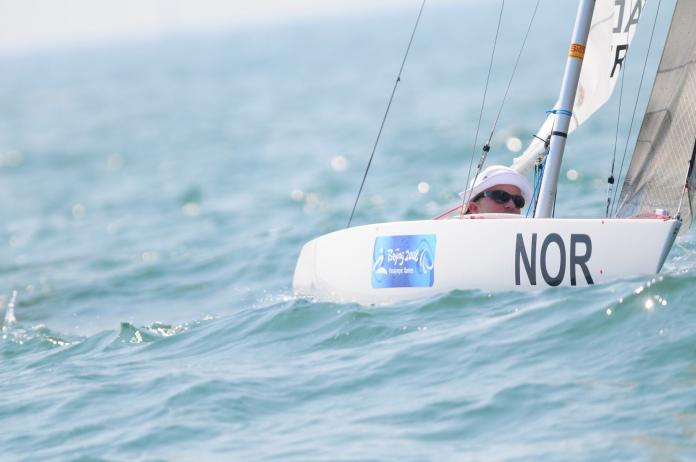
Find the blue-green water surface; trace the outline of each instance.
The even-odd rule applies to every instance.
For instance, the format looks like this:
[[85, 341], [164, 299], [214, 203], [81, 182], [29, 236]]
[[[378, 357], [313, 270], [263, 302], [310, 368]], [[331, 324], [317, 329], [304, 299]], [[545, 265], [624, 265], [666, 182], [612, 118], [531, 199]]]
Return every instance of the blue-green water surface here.
[[[0, 345], [0, 460], [33, 460], [496, 461], [696, 461], [696, 304], [691, 300], [696, 281], [696, 238], [691, 231], [678, 240], [659, 276], [635, 276], [588, 288], [563, 288], [530, 293], [454, 292], [426, 300], [383, 307], [332, 304], [294, 298], [290, 282], [301, 245], [314, 237], [345, 226], [419, 7], [406, 1], [401, 8], [325, 19], [166, 36], [153, 39], [0, 55], [0, 293], [3, 324]], [[498, 2], [431, 3], [425, 11], [353, 223], [429, 218], [456, 203], [456, 194], [465, 184], [496, 25]], [[517, 137], [526, 143], [556, 99], [574, 17], [574, 2], [545, 2], [537, 17], [493, 139], [489, 163], [510, 163]], [[569, 139], [558, 196], [557, 216], [602, 217], [615, 136], [618, 103], [616, 98]], [[490, 132], [535, 1], [507, 2], [480, 137]], [[639, 55], [628, 67], [617, 155], [621, 159], [642, 64]], [[656, 5], [649, 1], [635, 46], [645, 51]], [[672, 3], [664, 1], [653, 48], [662, 46]], [[648, 73], [653, 72], [660, 53], [648, 59]]]

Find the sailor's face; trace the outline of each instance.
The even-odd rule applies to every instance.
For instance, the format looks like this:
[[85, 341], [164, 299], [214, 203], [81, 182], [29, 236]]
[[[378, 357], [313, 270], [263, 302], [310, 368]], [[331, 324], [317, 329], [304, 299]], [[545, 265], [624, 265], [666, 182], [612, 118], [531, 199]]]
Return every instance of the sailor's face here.
[[[517, 207], [512, 199], [511, 199], [504, 203], [500, 203], [492, 198], [483, 196], [477, 202], [471, 202], [469, 206], [469, 213], [501, 213], [520, 214], [521, 209]], [[487, 189], [486, 191], [497, 190], [505, 191], [511, 195], [521, 195], [520, 189], [516, 186], [504, 184], [500, 184]]]

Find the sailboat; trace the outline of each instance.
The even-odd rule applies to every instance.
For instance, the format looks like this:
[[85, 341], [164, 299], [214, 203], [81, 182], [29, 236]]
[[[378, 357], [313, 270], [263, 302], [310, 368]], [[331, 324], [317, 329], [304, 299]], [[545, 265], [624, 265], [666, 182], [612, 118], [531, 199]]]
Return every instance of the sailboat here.
[[646, 0], [580, 0], [558, 101], [529, 147], [511, 166], [521, 172], [543, 164], [543, 174], [535, 196], [537, 200], [532, 217], [510, 214], [461, 215], [453, 218], [379, 223], [346, 228], [318, 237], [305, 244], [298, 258], [293, 280], [294, 293], [323, 301], [383, 304], [422, 298], [457, 290], [507, 291], [532, 290], [563, 286], [587, 286], [627, 276], [656, 274], [660, 271], [677, 236], [690, 228], [696, 203], [696, 176], [693, 167], [696, 150], [696, 11], [696, 0], [677, 0], [670, 27], [648, 105], [615, 212], [599, 218], [553, 218], [558, 178], [568, 135], [609, 99]]

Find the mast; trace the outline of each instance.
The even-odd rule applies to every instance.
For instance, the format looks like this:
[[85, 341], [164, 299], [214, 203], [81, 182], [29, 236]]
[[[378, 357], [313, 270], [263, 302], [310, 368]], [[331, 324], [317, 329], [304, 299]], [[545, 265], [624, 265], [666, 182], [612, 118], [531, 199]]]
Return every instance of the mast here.
[[596, 0], [580, 0], [570, 47], [560, 92], [559, 105], [555, 108], [556, 118], [550, 141], [550, 151], [547, 157], [546, 164], [539, 194], [539, 199], [535, 213], [535, 218], [552, 218], [555, 201], [559, 173], [569, 127], [587, 41]]

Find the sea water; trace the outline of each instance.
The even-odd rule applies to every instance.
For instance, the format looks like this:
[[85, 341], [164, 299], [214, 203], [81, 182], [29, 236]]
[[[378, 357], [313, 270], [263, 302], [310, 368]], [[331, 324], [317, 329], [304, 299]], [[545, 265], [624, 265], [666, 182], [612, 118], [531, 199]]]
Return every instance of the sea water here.
[[[298, 252], [307, 240], [345, 226], [409, 39], [419, 4], [405, 2], [401, 7], [345, 16], [200, 32], [172, 33], [153, 38], [3, 54], [0, 58], [0, 292], [3, 324], [0, 342], [0, 460], [269, 460], [696, 461], [696, 239], [691, 231], [677, 241], [660, 275], [628, 277], [593, 287], [551, 289], [534, 293], [457, 291], [428, 299], [382, 307], [324, 303], [292, 297], [291, 281]], [[497, 22], [498, 2], [427, 5], [352, 223], [429, 218], [452, 206], [491, 131], [535, 2], [507, 2], [476, 148], [473, 144]], [[575, 12], [563, 2], [542, 2], [491, 142], [490, 163], [507, 163], [535, 132], [557, 95]], [[616, 144], [617, 97], [569, 139], [558, 194], [557, 216], [603, 217], [612, 155], [621, 163], [644, 58], [629, 62]], [[636, 43], [646, 49], [656, 4], [649, 1]], [[671, 2], [664, 2], [653, 49], [664, 40]], [[653, 73], [659, 53], [652, 52], [647, 71]], [[498, 245], [493, 242], [461, 242], [469, 246]], [[638, 99], [643, 108], [649, 85]]]

